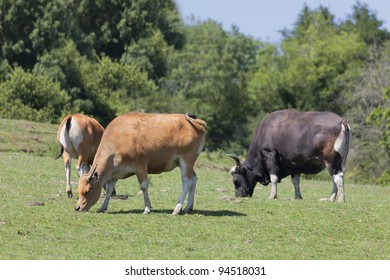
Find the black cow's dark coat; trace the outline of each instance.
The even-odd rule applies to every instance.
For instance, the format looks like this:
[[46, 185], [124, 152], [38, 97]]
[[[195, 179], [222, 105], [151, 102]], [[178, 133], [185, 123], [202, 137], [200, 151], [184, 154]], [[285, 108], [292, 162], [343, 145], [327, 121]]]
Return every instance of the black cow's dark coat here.
[[330, 112], [311, 112], [301, 113], [294, 110], [284, 110], [274, 112], [268, 115], [260, 122], [254, 135], [249, 149], [247, 159], [241, 164], [237, 158], [232, 156], [236, 161], [236, 166], [232, 171], [233, 179], [236, 189], [236, 196], [252, 196], [254, 188], [257, 182], [266, 185], [272, 182], [275, 193], [269, 198], [276, 198], [276, 183], [287, 176], [292, 175], [297, 199], [301, 198], [299, 187], [299, 174], [315, 174], [327, 168], [335, 180], [334, 189], [336, 193], [330, 199], [334, 200], [338, 188], [341, 184], [342, 177], [350, 139], [350, 130], [348, 125], [342, 117]]

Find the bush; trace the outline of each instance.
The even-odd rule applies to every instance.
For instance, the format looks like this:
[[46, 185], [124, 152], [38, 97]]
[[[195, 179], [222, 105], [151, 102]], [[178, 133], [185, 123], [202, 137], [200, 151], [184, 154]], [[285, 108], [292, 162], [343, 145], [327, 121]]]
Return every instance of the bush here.
[[48, 76], [33, 74], [29, 72], [25, 72], [21, 67], [16, 67], [10, 74], [7, 80], [0, 84], [0, 117], [2, 118], [23, 119], [40, 122], [58, 122], [60, 118], [64, 115], [67, 109], [69, 98], [65, 91], [61, 90], [60, 84], [51, 80]]

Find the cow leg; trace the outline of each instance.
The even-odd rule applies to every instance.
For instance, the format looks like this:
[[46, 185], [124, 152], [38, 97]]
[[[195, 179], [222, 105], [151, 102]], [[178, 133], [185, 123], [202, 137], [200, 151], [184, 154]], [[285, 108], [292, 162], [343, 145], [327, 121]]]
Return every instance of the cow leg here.
[[193, 170], [193, 175], [191, 184], [189, 189], [188, 198], [187, 204], [184, 210], [183, 209], [184, 213], [187, 213], [193, 210], [194, 201], [195, 189], [196, 191], [197, 178], [196, 174]]
[[319, 200], [322, 202], [335, 202], [337, 197], [338, 199], [337, 201], [341, 203], [345, 202], [344, 183], [344, 175], [342, 171], [336, 171], [332, 172], [330, 171], [331, 176], [332, 174], [333, 182], [333, 188], [331, 196], [328, 198], [323, 198]]
[[172, 214], [175, 215], [179, 214], [181, 210], [184, 203], [184, 201], [188, 193], [192, 183], [192, 180], [187, 178], [188, 177], [183, 177], [182, 180], [182, 192], [180, 196], [177, 204]]
[[78, 174], [78, 176], [79, 178], [85, 174], [87, 174], [89, 172], [90, 168], [89, 164], [86, 162], [84, 160], [80, 155], [78, 158], [78, 162], [76, 167]]
[[338, 202], [341, 203], [345, 202], [344, 185], [344, 175], [341, 171], [333, 175], [333, 184], [334, 186], [331, 198], [329, 200], [334, 199], [331, 201], [335, 201], [337, 193], [338, 193]]
[[140, 188], [143, 194], [144, 198], [144, 210], [143, 214], [148, 214], [151, 212], [151, 208], [152, 208], [148, 192], [148, 178], [146, 169], [143, 167], [139, 167], [138, 169], [137, 167], [137, 171], [136, 175], [138, 180], [140, 184]]
[[269, 199], [277, 199], [277, 190], [278, 176], [273, 174], [270, 175], [271, 183], [271, 193]]
[[292, 175], [291, 176], [292, 182], [294, 186], [295, 192], [295, 199], [297, 200], [301, 200], [302, 198], [300, 191], [300, 174], [294, 174]]
[[[186, 161], [182, 159], [180, 160], [180, 164], [182, 183], [182, 192], [179, 198], [178, 203], [175, 208], [172, 214], [175, 215], [179, 214], [181, 210], [184, 203], [184, 201], [189, 191], [193, 184], [194, 175], [192, 166], [187, 165]], [[190, 208], [186, 208], [187, 211]]]
[[99, 213], [103, 213], [107, 210], [109, 202], [111, 195], [112, 192], [114, 188], [117, 181], [118, 180], [112, 180], [106, 184], [106, 194], [103, 202], [101, 207], [100, 208], [97, 212]]
[[151, 212], [151, 208], [152, 208], [148, 192], [148, 183], [147, 179], [143, 181], [142, 181], [140, 185], [140, 187], [143, 193], [144, 197], [144, 206], [145, 206], [143, 214], [149, 214]]
[[63, 156], [65, 170], [66, 180], [66, 191], [68, 198], [72, 198], [73, 196], [71, 186], [71, 160], [70, 156], [67, 151], [64, 151], [62, 156]]

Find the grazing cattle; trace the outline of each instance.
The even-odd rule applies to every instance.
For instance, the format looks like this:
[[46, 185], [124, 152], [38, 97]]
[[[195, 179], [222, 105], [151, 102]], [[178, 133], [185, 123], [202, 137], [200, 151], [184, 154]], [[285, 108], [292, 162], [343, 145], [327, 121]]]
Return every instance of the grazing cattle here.
[[60, 154], [55, 158], [57, 159], [62, 156], [64, 161], [67, 184], [66, 182], [66, 191], [69, 198], [73, 197], [70, 180], [71, 174], [71, 157], [77, 158], [77, 162], [76, 167], [79, 178], [83, 174], [88, 172], [90, 164], [92, 164], [94, 157], [101, 140], [104, 130], [104, 128], [93, 118], [80, 114], [73, 114], [65, 117], [58, 128], [57, 137], [57, 141], [61, 149]]
[[227, 155], [235, 159], [236, 165], [231, 169], [236, 196], [252, 196], [257, 181], [263, 185], [271, 184], [271, 192], [270, 199], [277, 199], [277, 183], [290, 174], [295, 190], [295, 199], [302, 199], [299, 186], [300, 174], [316, 174], [326, 168], [333, 177], [333, 191], [330, 198], [320, 200], [335, 201], [338, 193], [338, 202], [345, 202], [343, 170], [345, 165], [351, 139], [351, 130], [345, 119], [333, 113], [327, 112], [307, 112], [301, 113], [291, 109], [278, 111], [268, 114], [259, 124], [250, 145], [247, 158], [242, 164], [235, 155]]
[[136, 175], [144, 196], [144, 214], [148, 214], [151, 210], [151, 205], [148, 193], [148, 174], [157, 174], [170, 171], [179, 165], [181, 170], [182, 186], [182, 192], [173, 214], [179, 214], [188, 193], [187, 205], [183, 212], [187, 212], [193, 209], [194, 199], [197, 177], [193, 169], [195, 161], [203, 148], [205, 139], [205, 130], [206, 122], [193, 116], [181, 114], [161, 114], [127, 113], [117, 117], [108, 125], [104, 133], [90, 172], [80, 178], [78, 187], [79, 197], [75, 210], [80, 211], [88, 211], [99, 199], [102, 187], [106, 184], [106, 196], [98, 212], [103, 212], [107, 209], [111, 193], [118, 179], [123, 179], [133, 175]]

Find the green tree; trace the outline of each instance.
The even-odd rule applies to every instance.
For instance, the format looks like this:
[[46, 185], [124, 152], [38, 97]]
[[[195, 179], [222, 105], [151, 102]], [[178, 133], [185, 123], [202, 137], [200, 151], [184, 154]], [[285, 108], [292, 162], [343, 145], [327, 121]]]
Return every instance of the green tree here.
[[353, 10], [352, 14], [348, 16], [347, 20], [341, 24], [341, 28], [345, 30], [349, 33], [353, 32], [359, 34], [359, 35], [367, 45], [383, 45], [386, 41], [390, 39], [390, 34], [387, 30], [383, 28], [383, 21], [378, 19], [375, 12], [369, 9], [368, 4], [357, 1], [357, 3], [353, 6]]
[[365, 67], [362, 69], [359, 80], [349, 100], [349, 104], [353, 104], [347, 112], [347, 118], [352, 125], [353, 131], [353, 146], [348, 163], [349, 173], [357, 181], [368, 183], [384, 183], [389, 184], [389, 181], [384, 179], [389, 171], [390, 159], [389, 130], [389, 123], [390, 119], [388, 117], [390, 105], [390, 99], [388, 93], [390, 85], [390, 46], [388, 42], [382, 47], [378, 47], [370, 50]]
[[381, 155], [384, 157], [387, 164], [377, 182], [384, 185], [390, 185], [390, 166], [389, 168], [390, 162], [390, 87], [386, 88], [384, 93], [383, 98], [379, 106], [374, 109], [368, 116], [368, 123], [373, 124], [378, 127], [379, 127], [382, 132], [380, 143], [385, 150], [386, 153]]
[[94, 92], [99, 100], [108, 107], [108, 111], [113, 113], [106, 116], [106, 118], [112, 118], [116, 115], [131, 111], [153, 111], [153, 105], [149, 102], [153, 97], [156, 92], [156, 86], [153, 81], [149, 80], [146, 72], [139, 70], [135, 64], [124, 64], [114, 61], [107, 57], [103, 57], [99, 62], [93, 72], [91, 72], [89, 82], [87, 86], [89, 92]]
[[[153, 108], [149, 101], [157, 102], [158, 98], [149, 92], [156, 87], [151, 85], [150, 80], [156, 84], [167, 72], [167, 58], [170, 53], [181, 48], [185, 40], [183, 31], [184, 27], [173, 0], [80, 0], [41, 0], [37, 1], [21, 0], [0, 0], [0, 82], [5, 80], [12, 68], [20, 66], [27, 71], [33, 70], [33, 75], [48, 77], [54, 83], [58, 82], [70, 97], [68, 110], [93, 115], [101, 119], [109, 119], [125, 108]], [[102, 64], [107, 65], [107, 58], [116, 64], [123, 73], [116, 85], [111, 88], [106, 84], [99, 88], [94, 86], [96, 77], [92, 76], [102, 70]], [[145, 90], [145, 101], [141, 102], [141, 98], [137, 98], [138, 106], [126, 106], [126, 102], [133, 102], [134, 90]], [[118, 95], [118, 87], [122, 93]], [[103, 89], [105, 93], [101, 96]]]
[[38, 1], [20, 0], [16, 1], [12, 0], [0, 0], [0, 45], [2, 46], [0, 53], [1, 57], [7, 60], [10, 65], [16, 64], [26, 69], [32, 69], [39, 56], [45, 52], [61, 45], [64, 39], [68, 37], [72, 32], [71, 28], [72, 14], [68, 7], [71, 0], [44, 0]]
[[170, 66], [170, 73], [161, 85], [164, 91], [165, 100], [169, 100], [166, 109], [170, 111], [188, 112], [197, 114], [208, 122], [208, 149], [215, 149], [235, 146], [240, 148], [247, 143], [248, 134], [251, 133], [246, 125], [249, 117], [255, 109], [253, 99], [247, 92], [247, 84], [255, 69], [256, 61], [257, 42], [250, 38], [243, 35], [234, 26], [232, 32], [224, 31], [220, 25], [212, 21], [207, 21], [188, 27], [187, 33], [187, 42], [183, 50], [174, 54]]
[[259, 53], [259, 69], [250, 84], [250, 92], [255, 95], [261, 102], [261, 110], [266, 111], [292, 107], [302, 111], [313, 110], [320, 110], [331, 111], [342, 114], [348, 106], [345, 101], [350, 92], [353, 83], [358, 78], [359, 70], [363, 65], [363, 59], [367, 51], [363, 42], [357, 34], [345, 32], [339, 29], [328, 9], [323, 7], [313, 10], [305, 6], [293, 30], [284, 32], [285, 37], [279, 49], [268, 45], [263, 46]]
[[138, 58], [134, 62], [141, 62], [141, 66], [144, 66], [150, 77], [156, 80], [165, 75], [165, 68], [166, 58], [163, 50], [168, 46], [172, 46], [178, 50], [184, 45], [183, 23], [175, 5], [174, 1], [157, 0], [126, 0], [122, 1], [112, 0], [81, 0], [75, 11], [75, 16], [82, 35], [79, 39], [75, 40], [82, 53], [89, 53], [92, 48], [94, 54], [100, 56], [103, 54], [113, 59], [121, 59], [124, 53], [127, 56], [124, 61], [130, 61], [129, 56]]
[[62, 116], [63, 111], [67, 109], [69, 99], [66, 93], [60, 87], [59, 83], [52, 82], [48, 76], [36, 75], [29, 72], [25, 72], [21, 67], [16, 67], [11, 73], [6, 81], [0, 84], [0, 117], [5, 118], [24, 119], [41, 122], [58, 122]]
[[[81, 55], [73, 41], [69, 40], [60, 48], [53, 49], [49, 52], [45, 52], [42, 56], [40, 56], [38, 61], [35, 65], [33, 71], [35, 73], [49, 76], [53, 80], [59, 82], [62, 88], [65, 89], [70, 97], [73, 112], [84, 112], [90, 114], [94, 111], [93, 100], [96, 96], [85, 90], [85, 75], [93, 68], [92, 63], [86, 57]], [[99, 115], [99, 111], [95, 113]]]

